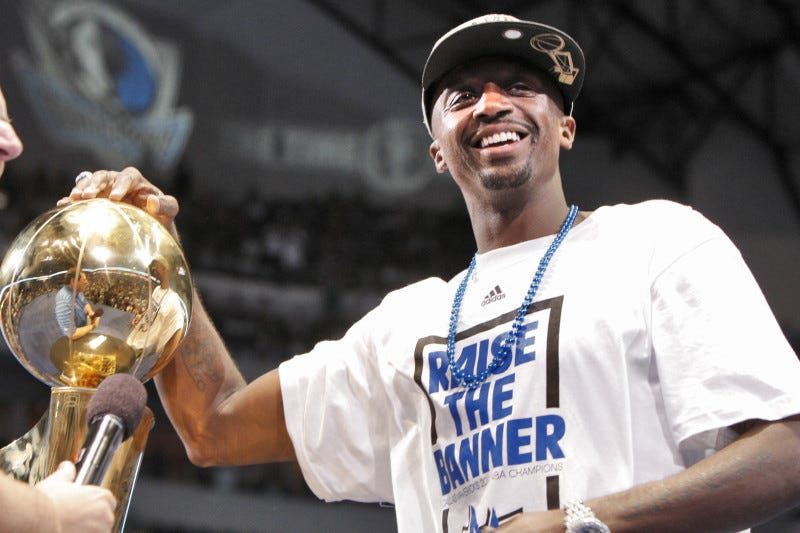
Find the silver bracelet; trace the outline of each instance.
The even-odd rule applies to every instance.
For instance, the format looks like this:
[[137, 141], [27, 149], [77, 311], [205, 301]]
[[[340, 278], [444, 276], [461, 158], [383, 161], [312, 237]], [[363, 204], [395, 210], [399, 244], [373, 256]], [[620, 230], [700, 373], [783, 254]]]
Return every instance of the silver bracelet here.
[[565, 504], [564, 508], [565, 512], [565, 523], [566, 533], [610, 533], [610, 529], [601, 521], [596, 517], [591, 509], [580, 501], [572, 501]]

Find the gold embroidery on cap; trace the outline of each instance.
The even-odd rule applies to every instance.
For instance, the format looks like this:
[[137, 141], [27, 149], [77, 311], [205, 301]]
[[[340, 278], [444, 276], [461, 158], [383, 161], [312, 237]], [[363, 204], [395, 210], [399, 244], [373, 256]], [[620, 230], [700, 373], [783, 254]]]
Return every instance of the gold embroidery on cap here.
[[563, 38], [556, 34], [549, 33], [533, 36], [530, 40], [530, 44], [532, 48], [548, 55], [554, 63], [553, 72], [558, 73], [558, 82], [568, 85], [572, 85], [578, 74], [580, 69], [575, 68], [573, 63], [571, 51], [564, 51], [566, 44]]

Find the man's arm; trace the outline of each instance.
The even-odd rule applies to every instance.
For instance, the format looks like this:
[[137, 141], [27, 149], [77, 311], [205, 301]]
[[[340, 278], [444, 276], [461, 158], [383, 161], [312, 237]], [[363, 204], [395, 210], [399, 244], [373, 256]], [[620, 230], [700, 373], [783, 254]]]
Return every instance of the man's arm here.
[[[650, 533], [671, 532], [736, 532], [764, 522], [784, 511], [800, 505], [800, 415], [779, 421], [758, 424], [729, 445], [682, 472], [659, 481], [649, 483], [618, 493], [585, 502], [613, 533], [646, 531]], [[523, 515], [499, 529], [504, 532], [564, 532], [564, 512], [559, 510]]]
[[89, 485], [74, 485], [75, 467], [72, 463], [62, 463], [57, 470], [34, 487], [12, 479], [0, 472], [0, 524], [0, 531], [42, 531], [66, 533], [98, 533], [110, 531], [115, 519], [114, 512], [116, 501], [111, 492], [101, 487]]
[[81, 338], [94, 330], [99, 322], [99, 316], [95, 319], [89, 319], [86, 325], [77, 327], [70, 335], [69, 338], [72, 340], [76, 340]]
[[[35, 490], [30, 486], [22, 482], [15, 480], [0, 472], [0, 506], [4, 510], [0, 515], [0, 531], [43, 531], [50, 530], [57, 531], [56, 525], [55, 512], [52, 504], [45, 493]], [[11, 509], [17, 510], [14, 512], [7, 512]]]
[[[277, 370], [268, 373], [251, 383], [246, 383], [201, 302], [195, 292], [190, 329], [171, 361], [154, 379], [158, 392], [166, 411], [183, 442], [191, 461], [199, 465], [236, 465], [293, 459], [294, 452], [286, 429]], [[137, 169], [130, 167], [119, 172], [102, 170], [93, 173], [91, 179], [81, 179], [68, 196], [59, 201], [59, 205], [90, 198], [106, 198], [135, 205], [156, 218], [178, 239], [174, 218], [180, 209], [174, 197], [165, 194], [142, 176]]]
[[197, 295], [193, 302], [193, 315], [189, 332], [178, 348], [173, 360], [155, 377], [155, 383], [165, 409], [182, 440], [191, 461], [199, 466], [248, 464], [294, 459], [294, 452], [285, 424], [278, 372], [273, 370], [249, 384], [245, 382]]

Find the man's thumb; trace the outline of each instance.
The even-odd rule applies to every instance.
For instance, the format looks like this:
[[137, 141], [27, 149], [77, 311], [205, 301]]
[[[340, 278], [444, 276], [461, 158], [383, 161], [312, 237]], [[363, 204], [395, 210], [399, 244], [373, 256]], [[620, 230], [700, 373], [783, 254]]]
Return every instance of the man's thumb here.
[[167, 195], [151, 195], [147, 197], [146, 206], [146, 211], [153, 216], [158, 217], [165, 217], [170, 219], [174, 219], [178, 213], [179, 207], [177, 200], [173, 196]]
[[57, 470], [51, 476], [55, 479], [62, 480], [68, 482], [73, 482], [76, 476], [76, 467], [72, 462], [64, 461], [59, 464]]

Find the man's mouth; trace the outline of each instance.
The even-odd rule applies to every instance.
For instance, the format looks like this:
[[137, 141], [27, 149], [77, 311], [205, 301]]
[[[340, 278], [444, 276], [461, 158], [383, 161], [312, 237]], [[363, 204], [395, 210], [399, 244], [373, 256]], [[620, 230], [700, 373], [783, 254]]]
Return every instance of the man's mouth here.
[[519, 141], [522, 137], [518, 132], [510, 131], [505, 131], [481, 137], [476, 145], [481, 148], [485, 148], [490, 147], [508, 144]]

